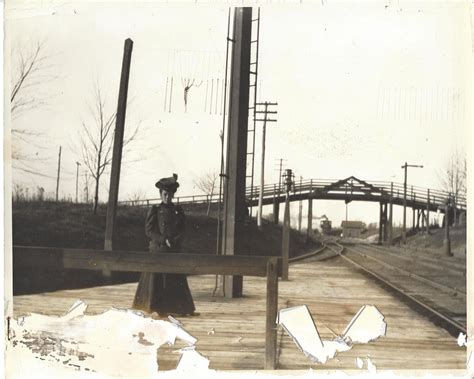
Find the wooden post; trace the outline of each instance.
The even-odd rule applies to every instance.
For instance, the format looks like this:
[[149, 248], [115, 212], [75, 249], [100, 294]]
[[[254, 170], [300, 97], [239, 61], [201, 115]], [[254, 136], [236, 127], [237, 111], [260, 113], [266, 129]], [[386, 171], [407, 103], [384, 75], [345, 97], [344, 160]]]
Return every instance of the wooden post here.
[[313, 210], [313, 200], [310, 196], [308, 199], [308, 213], [307, 218], [308, 216], [307, 225], [307, 239], [309, 239], [312, 235], [312, 228]]
[[[407, 169], [408, 165], [406, 161], [403, 167], [402, 165], [402, 168], [404, 168], [404, 182], [403, 203], [403, 219], [402, 234], [402, 238], [403, 244], [406, 244], [406, 235], [407, 223], [406, 219], [407, 197]], [[398, 194], [398, 189], [397, 192]]]
[[279, 201], [277, 197], [278, 195], [278, 198], [280, 194], [278, 193], [277, 195], [276, 183], [274, 186], [273, 209], [273, 220], [276, 225], [278, 225], [279, 219]]
[[389, 203], [389, 223], [388, 234], [389, 232], [387, 244], [390, 246], [392, 245], [393, 239], [393, 181], [391, 184], [390, 198]]
[[[247, 7], [235, 7], [232, 43], [229, 100], [229, 112], [227, 138], [227, 144], [226, 175], [224, 183], [224, 211], [222, 237], [222, 251], [224, 255], [237, 255], [243, 253], [244, 227], [247, 212], [246, 197], [246, 172], [249, 104], [250, 64], [252, 17], [252, 7]], [[226, 297], [241, 297], [243, 289], [243, 276], [226, 276], [224, 280], [224, 292]]]
[[430, 191], [428, 188], [427, 193], [427, 199], [426, 216], [426, 233], [429, 234], [430, 232], [429, 218], [430, 206]]
[[289, 269], [288, 264], [290, 244], [290, 209], [289, 194], [287, 194], [285, 201], [284, 219], [283, 223], [282, 254], [282, 280], [287, 281], [289, 278]]
[[388, 219], [387, 215], [388, 209], [388, 205], [387, 203], [383, 203], [383, 241], [385, 244], [388, 238], [388, 229], [387, 231]]
[[380, 201], [379, 221], [379, 246], [382, 242], [383, 236], [382, 232], [383, 226], [383, 205]]
[[277, 345], [277, 328], [276, 321], [278, 309], [278, 267], [277, 260], [273, 258], [268, 261], [266, 279], [267, 279], [266, 298], [266, 328], [265, 351], [265, 358], [264, 369], [276, 369]]
[[119, 188], [120, 174], [122, 155], [123, 139], [127, 100], [131, 58], [133, 43], [132, 39], [126, 39], [124, 45], [124, 49], [119, 93], [116, 120], [111, 171], [110, 180], [108, 205], [107, 206], [107, 213], [104, 250], [113, 250], [113, 242], [115, 221]]

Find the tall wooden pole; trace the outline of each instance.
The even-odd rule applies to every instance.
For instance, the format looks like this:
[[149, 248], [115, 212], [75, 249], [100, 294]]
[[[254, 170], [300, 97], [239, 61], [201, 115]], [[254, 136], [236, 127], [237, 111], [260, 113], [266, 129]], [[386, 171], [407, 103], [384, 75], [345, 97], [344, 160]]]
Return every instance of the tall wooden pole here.
[[112, 165], [111, 170], [109, 192], [109, 196], [107, 208], [107, 213], [104, 250], [113, 250], [113, 242], [115, 221], [117, 206], [119, 187], [122, 153], [124, 129], [125, 121], [129, 79], [133, 41], [130, 39], [126, 39], [124, 45], [124, 49], [120, 84], [117, 111], [113, 150]]
[[[222, 252], [226, 255], [243, 254], [244, 226], [247, 208], [245, 195], [246, 189], [246, 172], [247, 150], [249, 102], [250, 68], [252, 17], [252, 7], [239, 7], [234, 9], [234, 19], [232, 43], [229, 100], [229, 113], [227, 139], [226, 175], [224, 185], [224, 210]], [[224, 281], [224, 293], [226, 297], [241, 297], [243, 289], [243, 276], [225, 276]]]
[[56, 202], [58, 201], [59, 197], [59, 188], [60, 176], [61, 158], [61, 153], [62, 147], [60, 146], [59, 148], [58, 163], [57, 177], [56, 194]]
[[261, 163], [260, 185], [259, 196], [258, 210], [257, 221], [258, 229], [262, 229], [262, 214], [263, 202], [264, 180], [265, 154], [266, 127], [268, 105], [265, 101], [264, 118], [262, 133], [262, 140]]

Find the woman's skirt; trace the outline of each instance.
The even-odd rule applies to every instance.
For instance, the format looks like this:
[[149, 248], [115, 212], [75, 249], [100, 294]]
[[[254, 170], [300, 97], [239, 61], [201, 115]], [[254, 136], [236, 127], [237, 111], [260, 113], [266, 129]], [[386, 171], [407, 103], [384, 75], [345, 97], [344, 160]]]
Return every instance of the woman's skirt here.
[[192, 296], [187, 282], [187, 278], [185, 274], [142, 273], [140, 277], [133, 304], [133, 308], [149, 312], [157, 312], [162, 315], [171, 314], [182, 315], [194, 313], [195, 308]]

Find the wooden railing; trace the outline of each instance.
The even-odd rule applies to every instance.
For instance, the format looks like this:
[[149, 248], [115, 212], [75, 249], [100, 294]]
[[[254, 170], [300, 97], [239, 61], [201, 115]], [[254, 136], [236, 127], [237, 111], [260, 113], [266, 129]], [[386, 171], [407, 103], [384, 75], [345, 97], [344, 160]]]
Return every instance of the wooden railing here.
[[192, 274], [201, 275], [213, 274], [266, 277], [266, 313], [265, 354], [264, 365], [265, 369], [276, 369], [276, 321], [278, 306], [278, 278], [281, 274], [281, 258], [243, 255], [232, 255], [222, 256], [202, 254], [169, 253], [151, 254], [147, 252], [119, 251], [110, 251], [100, 250], [13, 246], [13, 266], [14, 270], [29, 268], [35, 269], [44, 268], [61, 270], [66, 269], [106, 270], [111, 271]]
[[[417, 186], [407, 185], [407, 200], [419, 204], [428, 204], [428, 202], [433, 206], [443, 206], [448, 198], [451, 198], [457, 209], [466, 211], [467, 205], [466, 193], [461, 193], [456, 196], [451, 195], [446, 191], [431, 189]], [[338, 181], [331, 179], [308, 179], [301, 182], [296, 181], [293, 194], [308, 195], [316, 190], [320, 190]], [[386, 195], [390, 194], [392, 183], [393, 185], [393, 199], [398, 202], [402, 200], [404, 196], [404, 187], [403, 183], [380, 181], [367, 181], [367, 183], [383, 191]], [[175, 197], [175, 203], [180, 204], [195, 204], [213, 202], [219, 202], [219, 195], [216, 194], [212, 196], [203, 194]], [[274, 197], [281, 197], [285, 195], [284, 189], [277, 184], [268, 184], [263, 187], [263, 198], [267, 200]], [[161, 199], [157, 198], [131, 201], [121, 201], [120, 205], [148, 206], [161, 203]], [[253, 190], [248, 186], [246, 190], [246, 198], [249, 203], [255, 203], [259, 197], [260, 187], [254, 185]], [[351, 191], [351, 186], [345, 187], [349, 198]]]

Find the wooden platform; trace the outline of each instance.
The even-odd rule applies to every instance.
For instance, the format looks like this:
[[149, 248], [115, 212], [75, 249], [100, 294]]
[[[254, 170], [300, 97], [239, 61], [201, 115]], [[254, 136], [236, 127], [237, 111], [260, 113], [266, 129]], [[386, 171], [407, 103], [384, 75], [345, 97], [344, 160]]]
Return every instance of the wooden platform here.
[[[302, 354], [286, 333], [280, 330], [278, 341], [278, 369], [338, 369], [355, 370], [355, 357], [365, 358], [369, 356], [378, 369], [465, 369], [466, 350], [457, 346], [456, 339], [447, 333], [347, 265], [339, 257], [323, 262], [295, 263], [290, 266], [290, 282], [280, 282], [279, 295], [279, 308], [304, 304], [308, 305], [323, 339], [332, 339], [333, 332], [340, 334], [359, 308], [366, 304], [375, 304], [383, 314], [388, 325], [386, 336], [367, 344], [356, 345], [349, 351], [341, 353], [324, 365], [314, 364]], [[250, 370], [263, 369], [265, 328], [265, 278], [244, 278], [244, 299], [227, 299], [211, 296], [215, 281], [215, 276], [192, 276], [189, 280], [199, 316], [180, 319], [186, 329], [198, 339], [197, 350], [210, 359], [210, 367], [219, 370]], [[136, 283], [77, 290], [69, 290], [33, 295], [18, 296], [14, 298], [14, 317], [31, 312], [59, 315], [65, 312], [77, 298], [89, 304], [88, 314], [99, 313], [112, 306], [124, 308], [130, 307], [136, 288]], [[161, 370], [174, 368], [178, 358], [177, 349], [183, 345], [159, 348], [158, 360]]]

